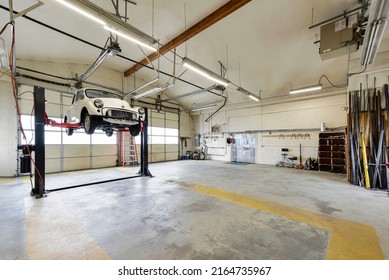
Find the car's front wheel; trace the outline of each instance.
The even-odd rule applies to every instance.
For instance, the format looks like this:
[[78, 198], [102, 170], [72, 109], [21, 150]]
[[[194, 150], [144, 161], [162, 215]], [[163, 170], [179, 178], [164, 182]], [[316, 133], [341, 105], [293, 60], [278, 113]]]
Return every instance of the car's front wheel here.
[[86, 133], [87, 134], [93, 134], [97, 126], [97, 119], [94, 117], [90, 116], [88, 112], [87, 111], [84, 115], [83, 120], [83, 126]]

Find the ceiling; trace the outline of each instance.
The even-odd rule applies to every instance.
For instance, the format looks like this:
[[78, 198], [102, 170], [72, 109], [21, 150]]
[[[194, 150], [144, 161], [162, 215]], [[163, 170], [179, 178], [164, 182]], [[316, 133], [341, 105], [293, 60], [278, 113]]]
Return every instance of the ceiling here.
[[[254, 0], [195, 36], [177, 48], [177, 54], [181, 57], [187, 56], [198, 63], [219, 74], [219, 60], [227, 69], [226, 77], [236, 85], [240, 86], [255, 94], [260, 94], [264, 98], [286, 95], [291, 87], [299, 87], [317, 83], [320, 76], [324, 74], [335, 84], [345, 84], [348, 62], [348, 55], [322, 61], [318, 52], [320, 47], [313, 43], [319, 39], [320, 27], [308, 29], [313, 24], [325, 20], [359, 6], [358, 0], [276, 0], [272, 1]], [[138, 5], [129, 4], [128, 9], [129, 23], [144, 32], [157, 38], [162, 46], [228, 2], [227, 0], [134, 0]], [[100, 50], [42, 26], [23, 18], [17, 18], [16, 23], [16, 34], [17, 58], [46, 61], [90, 64], [99, 56]], [[110, 34], [94, 22], [61, 6], [53, 0], [44, 0], [44, 5], [28, 13], [28, 16], [97, 45], [103, 47]], [[177, 58], [175, 70], [175, 74], [184, 80], [204, 88], [212, 86], [212, 82], [182, 67], [181, 58]], [[186, 108], [222, 101], [220, 97], [209, 93], [204, 93], [187, 98], [178, 100]], [[127, 41], [119, 39], [122, 55], [134, 61], [141, 61], [145, 56], [137, 46]], [[194, 86], [177, 80], [175, 85], [162, 93], [162, 100], [199, 89]], [[133, 66], [133, 62], [117, 57], [109, 57], [103, 65], [121, 72], [125, 71]], [[163, 72], [173, 74], [173, 53], [168, 53], [152, 63]], [[236, 91], [236, 86], [229, 86], [224, 93], [228, 98], [228, 104], [253, 102], [246, 96]], [[146, 82], [156, 77], [155, 71], [144, 67], [136, 73], [136, 77]], [[37, 3], [33, 0], [14, 1], [14, 9], [18, 11]], [[89, 0], [108, 11], [114, 12], [112, 2], [107, 0]], [[7, 21], [8, 12], [0, 8], [0, 23], [2, 27]], [[162, 74], [159, 82], [161, 86], [173, 82], [171, 77]], [[380, 48], [387, 50], [389, 43], [387, 31]], [[1, 0], [1, 5], [8, 7], [8, 0]], [[350, 57], [355, 58], [361, 54], [359, 50]], [[4, 34], [5, 39], [9, 42], [9, 34]], [[123, 0], [120, 9], [124, 15]], [[330, 85], [323, 81], [325, 87]]]

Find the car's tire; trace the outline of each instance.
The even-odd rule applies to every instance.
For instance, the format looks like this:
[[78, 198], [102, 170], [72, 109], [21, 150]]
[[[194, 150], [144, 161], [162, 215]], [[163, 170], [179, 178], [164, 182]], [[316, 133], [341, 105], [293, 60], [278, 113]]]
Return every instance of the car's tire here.
[[94, 117], [90, 116], [88, 112], [86, 112], [83, 117], [83, 121], [82, 121], [84, 129], [87, 135], [88, 134], [93, 134], [97, 126], [97, 119]]
[[[73, 134], [74, 130], [75, 129], [70, 128], [66, 128], [65, 131], [68, 136], [71, 136]], [[65, 115], [64, 122], [65, 123], [67, 123], [67, 118]]]
[[111, 137], [113, 134], [113, 130], [107, 130], [105, 131], [106, 135], [106, 136]]
[[130, 126], [129, 129], [131, 136], [138, 136], [140, 133], [141, 129], [141, 125], [139, 122], [138, 124]]

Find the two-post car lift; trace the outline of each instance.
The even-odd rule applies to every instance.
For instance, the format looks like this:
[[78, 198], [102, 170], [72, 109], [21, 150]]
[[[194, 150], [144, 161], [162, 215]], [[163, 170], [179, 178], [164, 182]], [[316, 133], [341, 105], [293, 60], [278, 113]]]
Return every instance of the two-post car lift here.
[[[35, 165], [34, 185], [31, 192], [31, 196], [41, 197], [50, 192], [100, 184], [146, 176], [153, 177], [148, 168], [148, 145], [147, 141], [148, 137], [147, 122], [147, 110], [145, 110], [145, 120], [143, 123], [143, 128], [141, 131], [141, 164], [140, 169], [137, 175], [113, 179], [102, 181], [92, 182], [84, 184], [76, 185], [53, 189], [46, 189], [45, 182], [45, 147], [44, 126], [49, 125], [66, 128], [71, 128], [75, 129], [80, 128], [81, 125], [65, 123], [59, 123], [48, 118], [45, 112], [45, 88], [34, 86], [35, 128], [35, 146], [27, 149], [31, 154], [31, 150], [34, 150], [35, 154], [35, 160], [34, 167]], [[24, 146], [19, 146], [24, 150], [26, 150]]]

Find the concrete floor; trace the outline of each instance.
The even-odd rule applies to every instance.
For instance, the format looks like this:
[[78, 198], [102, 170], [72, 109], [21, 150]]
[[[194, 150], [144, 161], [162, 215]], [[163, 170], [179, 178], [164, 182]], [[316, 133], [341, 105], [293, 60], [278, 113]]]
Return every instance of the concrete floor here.
[[[46, 198], [38, 199], [29, 196], [29, 178], [0, 178], [0, 259], [384, 259], [389, 259], [389, 197], [387, 192], [366, 190], [347, 184], [345, 175], [257, 165], [241, 165], [212, 161], [179, 161], [149, 165], [153, 178], [144, 177], [49, 193]], [[137, 167], [127, 167], [46, 175], [46, 189], [53, 189], [78, 184], [130, 176], [138, 171]]]

